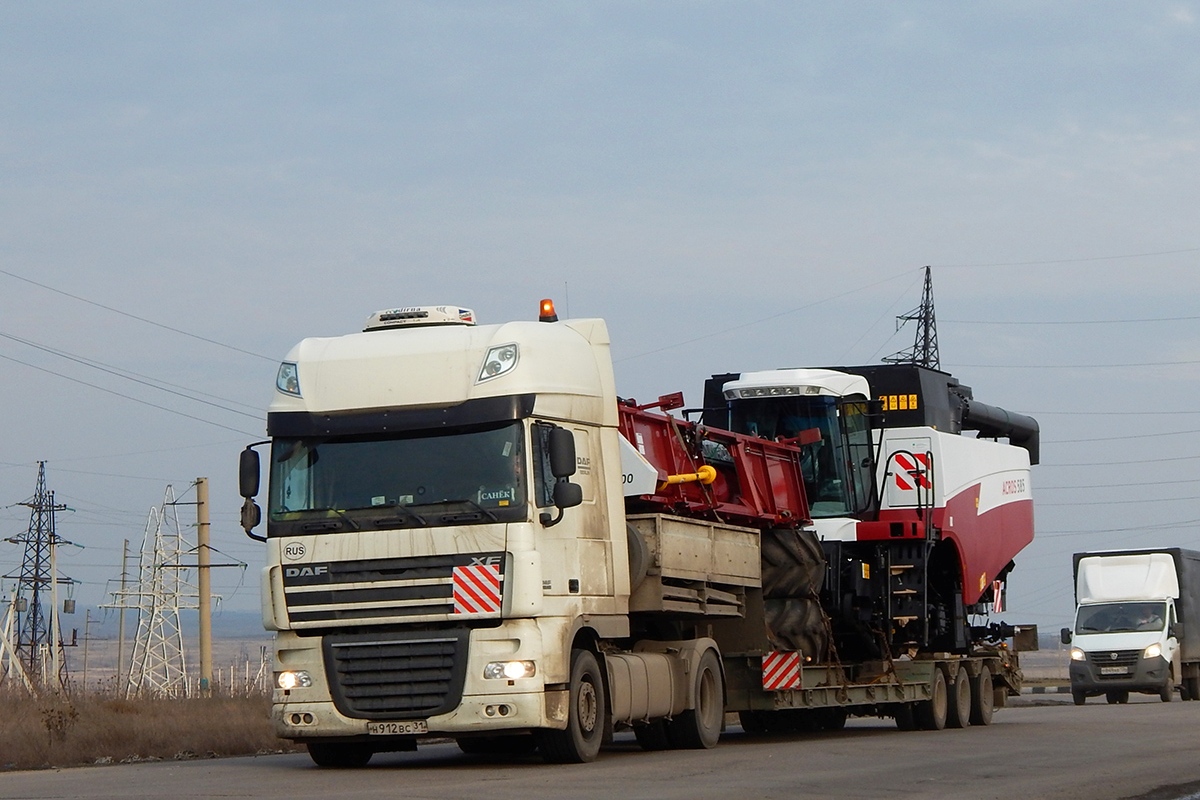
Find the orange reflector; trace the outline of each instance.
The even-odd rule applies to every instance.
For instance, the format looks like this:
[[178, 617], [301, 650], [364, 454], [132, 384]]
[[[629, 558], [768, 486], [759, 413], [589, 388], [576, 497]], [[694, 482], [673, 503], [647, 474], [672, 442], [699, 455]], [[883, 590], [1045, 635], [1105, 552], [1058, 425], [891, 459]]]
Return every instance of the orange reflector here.
[[544, 322], [557, 322], [558, 319], [552, 299], [541, 299], [540, 306], [539, 321]]

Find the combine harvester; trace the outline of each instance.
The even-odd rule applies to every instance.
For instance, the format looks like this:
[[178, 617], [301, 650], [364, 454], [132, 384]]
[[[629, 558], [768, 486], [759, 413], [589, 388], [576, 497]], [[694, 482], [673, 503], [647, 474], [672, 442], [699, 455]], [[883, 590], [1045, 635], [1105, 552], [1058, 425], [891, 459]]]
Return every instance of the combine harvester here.
[[[275, 632], [274, 722], [278, 736], [303, 743], [320, 766], [364, 765], [375, 752], [415, 749], [423, 737], [453, 737], [466, 753], [539, 753], [551, 762], [590, 762], [615, 731], [631, 729], [644, 749], [712, 747], [732, 711], [748, 732], [839, 728], [850, 715], [892, 717], [902, 729], [985, 725], [1021, 681], [1017, 650], [1035, 647], [1036, 631], [993, 622], [1014, 557], [1033, 537], [1029, 468], [1038, 459], [1035, 421], [974, 402], [970, 390], [935, 368], [910, 364], [720, 375], [707, 381], [701, 424], [668, 413], [684, 405], [679, 393], [646, 405], [617, 397], [603, 320], [559, 320], [546, 300], [539, 321], [478, 326], [471, 311], [455, 307], [395, 308], [372, 316], [363, 333], [300, 342], [281, 366], [268, 419], [270, 475], [266, 524], [263, 590], [264, 623]], [[243, 524], [249, 534], [258, 524], [259, 457], [253, 445], [242, 452]]]

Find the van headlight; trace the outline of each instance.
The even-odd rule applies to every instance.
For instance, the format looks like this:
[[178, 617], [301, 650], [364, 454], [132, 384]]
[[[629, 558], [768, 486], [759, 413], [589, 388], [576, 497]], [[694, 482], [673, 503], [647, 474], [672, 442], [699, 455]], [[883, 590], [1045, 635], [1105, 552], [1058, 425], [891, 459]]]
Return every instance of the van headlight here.
[[1077, 647], [1072, 647], [1070, 651], [1070, 659], [1074, 661], [1086, 661], [1086, 653], [1081, 649]]
[[1161, 656], [1162, 652], [1161, 644], [1157, 643], [1154, 643], [1145, 648], [1142, 657], [1146, 659], [1152, 659]]
[[503, 662], [492, 662], [487, 664], [484, 669], [484, 679], [504, 679], [513, 680], [530, 677], [536, 674], [536, 667], [534, 661], [507, 661]]

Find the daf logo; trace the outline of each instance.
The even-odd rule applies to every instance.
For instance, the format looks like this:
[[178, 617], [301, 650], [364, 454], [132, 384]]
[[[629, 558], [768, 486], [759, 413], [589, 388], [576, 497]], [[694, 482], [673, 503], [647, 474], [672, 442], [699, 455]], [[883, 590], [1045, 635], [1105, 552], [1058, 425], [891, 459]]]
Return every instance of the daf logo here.
[[326, 575], [329, 569], [328, 565], [319, 565], [315, 566], [287, 567], [284, 571], [285, 577], [291, 578], [304, 577], [313, 577]]
[[472, 557], [471, 566], [502, 566], [502, 556], [487, 556], [485, 557]]
[[302, 558], [306, 553], [306, 549], [303, 543], [297, 542], [290, 542], [284, 546], [284, 556], [290, 560], [296, 560]]

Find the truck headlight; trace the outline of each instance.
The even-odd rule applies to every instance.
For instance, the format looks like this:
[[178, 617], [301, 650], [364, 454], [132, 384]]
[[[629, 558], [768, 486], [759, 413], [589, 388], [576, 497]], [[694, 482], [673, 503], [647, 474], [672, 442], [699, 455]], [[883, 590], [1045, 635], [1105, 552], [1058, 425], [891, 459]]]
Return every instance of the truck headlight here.
[[1143, 654], [1143, 658], [1148, 659], [1156, 658], [1160, 656], [1162, 652], [1161, 644], [1157, 643], [1154, 643], [1145, 648]]
[[505, 679], [512, 680], [530, 677], [536, 674], [536, 667], [534, 661], [507, 661], [503, 662], [489, 662], [484, 669], [484, 679]]
[[310, 674], [306, 671], [298, 670], [296, 671], [283, 671], [278, 674], [276, 681], [279, 688], [285, 690], [289, 690], [297, 687], [304, 688], [311, 687], [313, 684]]
[[1086, 660], [1086, 653], [1081, 649], [1077, 647], [1072, 647], [1070, 651], [1070, 658], [1074, 661], [1082, 661]]
[[507, 373], [517, 366], [519, 355], [519, 348], [516, 343], [491, 347], [486, 353], [481, 370], [476, 381], [477, 384]]

